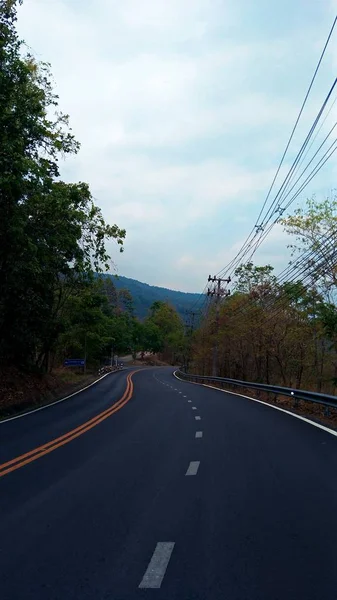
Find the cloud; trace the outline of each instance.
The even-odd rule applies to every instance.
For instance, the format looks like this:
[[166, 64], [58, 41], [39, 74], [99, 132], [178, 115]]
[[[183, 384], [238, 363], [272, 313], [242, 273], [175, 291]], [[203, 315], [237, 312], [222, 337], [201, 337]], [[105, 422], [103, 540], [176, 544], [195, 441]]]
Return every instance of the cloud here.
[[247, 206], [258, 193], [263, 193], [271, 179], [274, 171], [254, 172], [226, 161], [218, 160], [203, 161], [202, 164], [185, 164], [181, 165], [155, 164], [147, 157], [134, 155], [124, 159], [106, 156], [102, 153], [98, 162], [81, 164], [72, 174], [79, 175], [84, 169], [94, 189], [98, 190], [97, 197], [104, 205], [107, 218], [127, 217], [129, 224], [132, 225], [142, 219], [142, 229], [152, 226], [153, 221], [157, 221], [163, 231], [173, 226], [186, 229], [205, 217], [213, 217], [219, 207], [223, 208], [231, 206], [235, 200], [237, 208]]
[[[178, 272], [184, 272], [200, 269], [205, 273], [204, 284], [207, 283], [208, 274], [214, 275], [219, 273], [219, 267], [221, 267], [220, 276], [225, 277], [231, 276], [233, 279], [233, 271], [236, 267], [226, 268], [235, 257], [245, 241], [245, 238], [240, 238], [233, 244], [227, 248], [210, 257], [205, 256], [200, 253], [186, 254], [177, 258], [174, 267]], [[244, 263], [250, 259], [254, 264], [263, 265], [270, 264], [274, 266], [276, 275], [282, 271], [287, 265], [290, 259], [290, 250], [286, 249], [291, 239], [284, 231], [282, 225], [276, 225], [269, 234], [263, 246], [251, 256], [254, 246], [252, 246], [251, 252], [244, 257]]]
[[[253, 225], [273, 177], [295, 119], [325, 35], [331, 7], [312, 6], [304, 13], [288, 0], [278, 6], [259, 0], [255, 3], [230, 0], [71, 0], [26, 0], [19, 12], [19, 30], [38, 58], [51, 62], [61, 109], [70, 114], [72, 127], [82, 146], [79, 154], [62, 163], [62, 176], [67, 180], [87, 180], [107, 220], [127, 229], [125, 252], [122, 256], [113, 255], [119, 266], [119, 272], [154, 284], [169, 282], [177, 288], [199, 290], [209, 270], [216, 272], [226, 264]], [[302, 119], [290, 153], [294, 157], [317, 110], [331, 73], [327, 67], [313, 92], [313, 99]], [[282, 242], [271, 236], [261, 260], [270, 256], [276, 264], [282, 258]], [[302, 28], [292, 27], [299, 19]]]

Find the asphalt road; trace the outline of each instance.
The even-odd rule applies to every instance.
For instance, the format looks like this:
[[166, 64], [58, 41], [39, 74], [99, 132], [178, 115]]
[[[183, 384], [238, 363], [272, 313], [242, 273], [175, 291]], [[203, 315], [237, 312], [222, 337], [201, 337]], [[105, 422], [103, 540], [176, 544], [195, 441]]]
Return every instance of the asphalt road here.
[[176, 380], [170, 368], [138, 370], [127, 387], [127, 377], [131, 370], [110, 375], [81, 394], [45, 410], [0, 425], [0, 595], [2, 600], [132, 600], [152, 598], [165, 600], [335, 600], [337, 593], [337, 439], [328, 433], [295, 418], [244, 398]]

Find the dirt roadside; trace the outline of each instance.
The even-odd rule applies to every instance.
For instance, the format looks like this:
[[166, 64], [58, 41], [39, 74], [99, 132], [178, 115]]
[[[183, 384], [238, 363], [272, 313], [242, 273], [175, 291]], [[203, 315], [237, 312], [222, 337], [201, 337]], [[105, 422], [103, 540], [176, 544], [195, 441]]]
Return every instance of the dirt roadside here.
[[97, 380], [103, 375], [95, 372], [85, 374], [64, 369], [57, 370], [51, 374], [43, 375], [23, 373], [13, 367], [0, 372], [0, 420], [4, 418], [52, 403], [66, 396], [78, 391]]

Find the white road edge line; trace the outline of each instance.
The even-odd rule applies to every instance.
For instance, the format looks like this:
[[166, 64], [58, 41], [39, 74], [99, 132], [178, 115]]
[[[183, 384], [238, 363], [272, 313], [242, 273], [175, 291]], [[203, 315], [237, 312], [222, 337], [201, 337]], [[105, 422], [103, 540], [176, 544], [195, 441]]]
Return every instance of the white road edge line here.
[[7, 422], [24, 417], [28, 416], [39, 411], [49, 408], [67, 400], [72, 397], [91, 387], [96, 384], [104, 378], [111, 374], [117, 372], [111, 372], [107, 373], [101, 377], [90, 384], [71, 394], [63, 398], [35, 409], [31, 410], [15, 416], [0, 420], [0, 425]]
[[195, 420], [201, 420], [201, 417], [199, 416], [195, 416]]
[[[213, 389], [219, 392], [230, 394], [242, 397], [263, 405], [272, 409], [274, 409], [287, 414], [293, 417], [305, 422], [330, 434], [337, 437], [337, 431], [331, 429], [325, 426], [320, 424], [300, 415], [291, 412], [285, 409], [270, 404], [249, 396], [225, 390], [220, 389], [216, 387], [206, 384], [202, 384], [194, 382], [187, 382], [191, 384], [199, 385]], [[176, 371], [172, 373], [178, 380], [184, 382], [177, 376]], [[195, 417], [196, 419], [200, 419], [200, 417]]]
[[201, 431], [197, 431], [195, 434], [195, 438], [202, 438], [203, 436], [203, 432]]
[[175, 544], [174, 542], [158, 542], [147, 569], [139, 585], [139, 588], [160, 588]]
[[191, 461], [185, 475], [188, 476], [193, 476], [197, 474], [200, 463], [200, 461]]

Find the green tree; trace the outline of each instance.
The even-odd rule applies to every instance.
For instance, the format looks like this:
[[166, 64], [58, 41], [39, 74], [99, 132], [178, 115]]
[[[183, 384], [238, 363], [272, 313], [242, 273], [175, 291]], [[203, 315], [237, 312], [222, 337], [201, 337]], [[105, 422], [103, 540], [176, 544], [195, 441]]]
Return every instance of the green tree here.
[[143, 334], [142, 343], [142, 350], [148, 351], [153, 353], [157, 353], [162, 351], [164, 347], [164, 339], [159, 327], [154, 323], [150, 321], [146, 321], [142, 326], [143, 327], [142, 336]]
[[[289, 281], [280, 285], [273, 277], [268, 280], [257, 281], [256, 275], [268, 272], [260, 268], [255, 272], [250, 268], [239, 270], [239, 275], [243, 274], [240, 291], [221, 301], [218, 331], [213, 331], [214, 312], [211, 308], [194, 335], [192, 369], [200, 374], [211, 374], [211, 364], [212, 348], [217, 339], [219, 351], [219, 376], [250, 381], [258, 381], [296, 387], [304, 387], [314, 390], [332, 392], [337, 382], [336, 354], [337, 346], [337, 321], [335, 305], [326, 301], [318, 288], [312, 285], [306, 285], [301, 281]], [[271, 274], [271, 266], [267, 268]]]
[[185, 347], [185, 340], [184, 329], [182, 321], [175, 309], [166, 302], [155, 301], [150, 308], [150, 315], [145, 321], [145, 326], [154, 325], [160, 333], [161, 343], [161, 351], [164, 358], [172, 362], [182, 361]]
[[292, 250], [292, 254], [299, 257], [304, 257], [304, 253], [309, 252], [306, 259], [307, 273], [312, 272], [314, 283], [320, 285], [326, 293], [330, 292], [334, 293], [337, 285], [337, 268], [333, 250], [337, 245], [337, 200], [335, 196], [325, 198], [322, 202], [313, 197], [306, 200], [306, 205], [295, 210], [294, 214], [289, 216], [281, 221], [286, 232], [296, 239], [289, 246]]
[[251, 262], [240, 265], [235, 271], [234, 275], [236, 282], [235, 288], [237, 293], [249, 294], [257, 298], [262, 298], [269, 294], [276, 286], [276, 278], [273, 274], [274, 268], [270, 265], [260, 266], [256, 266]]
[[107, 239], [114, 239], [121, 248], [126, 231], [106, 224], [99, 208], [94, 203], [89, 189], [86, 183], [68, 184], [60, 181], [57, 160], [58, 156], [78, 152], [79, 146], [69, 128], [67, 115], [57, 112], [57, 97], [53, 92], [50, 80], [49, 66], [43, 63], [38, 64], [30, 54], [23, 58], [22, 45], [16, 33], [16, 2], [0, 0], [0, 357], [1, 361], [23, 365], [35, 364], [48, 370], [50, 353], [60, 333], [63, 307], [68, 297], [97, 271], [109, 268], [109, 259], [105, 245]]

